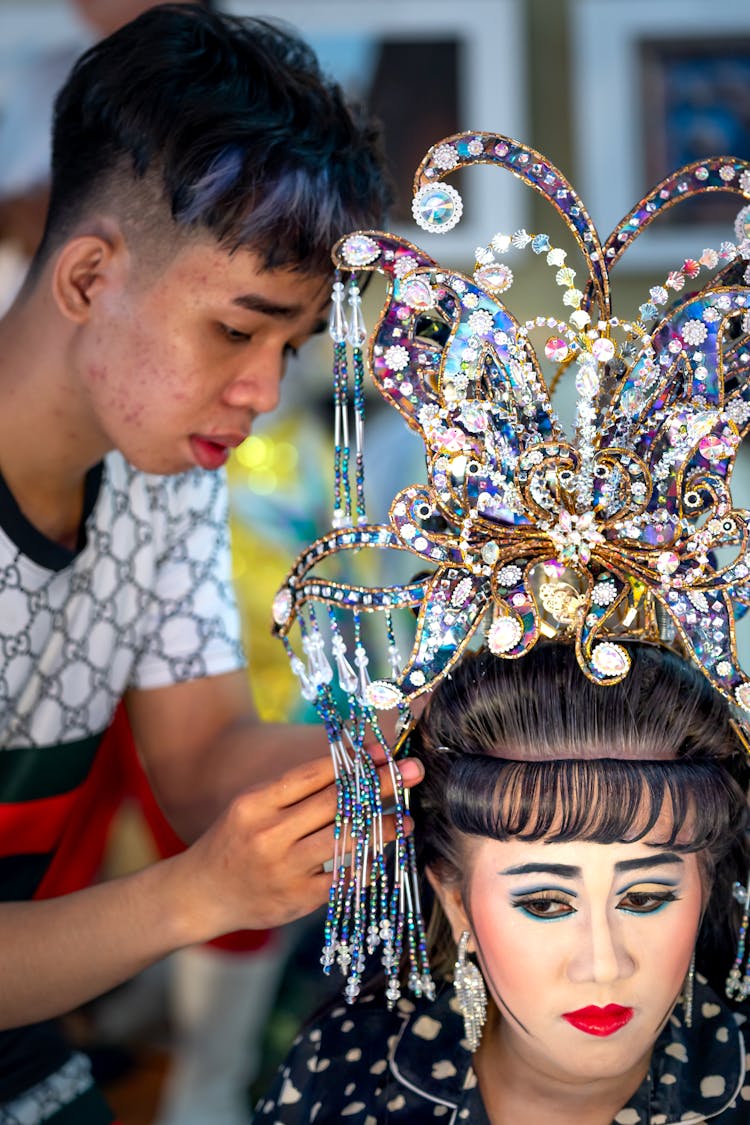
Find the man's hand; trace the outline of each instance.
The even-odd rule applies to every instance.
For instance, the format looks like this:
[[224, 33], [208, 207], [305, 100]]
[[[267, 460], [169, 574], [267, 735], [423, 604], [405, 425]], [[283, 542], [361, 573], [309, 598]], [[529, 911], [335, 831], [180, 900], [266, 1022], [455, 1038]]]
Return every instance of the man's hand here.
[[[188, 883], [197, 897], [195, 907], [209, 931], [198, 941], [237, 929], [275, 927], [310, 912], [326, 900], [332, 877], [323, 869], [334, 853], [333, 824], [336, 812], [336, 790], [333, 767], [329, 757], [299, 766], [269, 785], [255, 788], [236, 797], [217, 821], [184, 855], [194, 871]], [[422, 763], [407, 758], [399, 767], [404, 785], [410, 788], [423, 777]], [[383, 767], [378, 770], [383, 797], [392, 796], [393, 789], [389, 768]], [[384, 841], [395, 839], [394, 817], [384, 816]]]
[[[254, 788], [234, 798], [212, 826], [186, 851], [128, 876], [45, 901], [0, 904], [0, 1027], [10, 1027], [59, 1015], [117, 985], [152, 962], [183, 946], [200, 943], [235, 929], [272, 927], [303, 915], [326, 901], [331, 878], [322, 869], [334, 852], [333, 824], [336, 810], [336, 792], [332, 762], [328, 757], [293, 768], [275, 782]], [[406, 760], [401, 768], [405, 786], [416, 784], [423, 774], [419, 762]], [[379, 770], [384, 798], [393, 793], [388, 767]], [[384, 816], [384, 840], [394, 838], [393, 818]]]

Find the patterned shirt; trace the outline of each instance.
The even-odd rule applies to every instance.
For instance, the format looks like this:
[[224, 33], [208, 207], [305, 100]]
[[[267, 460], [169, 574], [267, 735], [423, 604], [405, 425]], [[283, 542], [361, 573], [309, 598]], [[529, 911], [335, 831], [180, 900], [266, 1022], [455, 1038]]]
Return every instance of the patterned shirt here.
[[[195, 471], [171, 477], [146, 475], [132, 468], [119, 453], [113, 453], [87, 475], [80, 543], [71, 551], [47, 539], [25, 517], [0, 477], [0, 901], [27, 900], [37, 893], [55, 855], [118, 702], [129, 688], [153, 688], [236, 670], [244, 665], [238, 615], [231, 583], [225, 474]], [[69, 1053], [47, 1024], [37, 1028], [0, 1033], [0, 1105], [63, 1065]]]
[[[489, 1125], [452, 987], [445, 984], [434, 1002], [400, 1000], [391, 1013], [387, 1011], [382, 994], [365, 994], [352, 1006], [339, 1005], [323, 1020], [299, 1036], [266, 1097], [256, 1108], [257, 1121], [275, 1125], [323, 1125], [345, 1121], [351, 1125], [423, 1125], [430, 1120], [446, 1125]], [[750, 1078], [747, 1074], [742, 1019], [721, 1003], [700, 976], [696, 975], [693, 1028], [683, 1026], [678, 1005], [655, 1045], [649, 1073], [630, 1101], [617, 1114], [612, 1125], [671, 1125], [718, 1120], [723, 1125], [747, 1125], [750, 1120]]]

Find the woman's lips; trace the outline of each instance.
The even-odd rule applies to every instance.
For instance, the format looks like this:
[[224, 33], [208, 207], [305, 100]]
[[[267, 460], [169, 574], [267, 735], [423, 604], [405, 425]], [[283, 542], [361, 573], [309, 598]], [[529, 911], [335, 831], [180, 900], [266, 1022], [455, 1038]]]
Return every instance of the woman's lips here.
[[563, 1018], [574, 1027], [588, 1034], [603, 1037], [611, 1035], [626, 1025], [634, 1015], [634, 1009], [613, 1004], [603, 1007], [591, 1006], [563, 1014]]

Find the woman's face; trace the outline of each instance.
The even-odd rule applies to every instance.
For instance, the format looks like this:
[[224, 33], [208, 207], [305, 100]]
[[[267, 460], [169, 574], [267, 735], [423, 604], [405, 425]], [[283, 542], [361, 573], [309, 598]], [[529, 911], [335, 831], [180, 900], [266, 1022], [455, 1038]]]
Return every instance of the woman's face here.
[[704, 898], [697, 856], [641, 843], [605, 844], [578, 841], [552, 844], [467, 837], [468, 883], [462, 895], [442, 889], [441, 895], [457, 937], [463, 927], [469, 929], [486, 984], [502, 1015], [499, 1032], [506, 1047], [533, 1065], [536, 1071], [557, 1079], [590, 1081], [624, 1074], [648, 1054], [679, 996], [695, 944]]

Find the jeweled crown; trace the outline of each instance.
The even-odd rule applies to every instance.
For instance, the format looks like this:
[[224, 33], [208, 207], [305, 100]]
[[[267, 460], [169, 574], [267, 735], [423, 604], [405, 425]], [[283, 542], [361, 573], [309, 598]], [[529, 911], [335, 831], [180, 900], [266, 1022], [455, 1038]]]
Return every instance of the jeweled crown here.
[[[485, 162], [510, 172], [549, 200], [575, 238], [588, 272], [580, 286], [564, 252], [543, 233], [499, 232], [478, 252], [472, 274], [443, 268], [415, 246], [396, 235], [361, 231], [340, 241], [333, 254], [339, 275], [333, 298], [336, 499], [333, 530], [301, 554], [274, 603], [274, 619], [307, 695], [326, 722], [340, 772], [360, 776], [364, 726], [378, 730], [377, 710], [397, 706], [408, 721], [409, 702], [445, 677], [468, 643], [485, 643], [499, 658], [521, 658], [542, 636], [570, 638], [585, 676], [605, 686], [628, 674], [627, 637], [676, 643], [741, 713], [750, 716], [750, 682], [738, 664], [734, 614], [750, 602], [749, 512], [733, 506], [729, 484], [738, 446], [750, 423], [750, 292], [746, 262], [750, 257], [750, 206], [742, 207], [735, 226], [736, 241], [698, 252], [654, 286], [632, 322], [612, 315], [610, 272], [641, 232], [666, 209], [702, 193], [724, 189], [750, 200], [750, 166], [724, 156], [693, 163], [658, 184], [602, 243], [580, 198], [562, 174], [538, 153], [502, 135], [466, 132], [432, 147], [416, 174], [413, 210], [418, 224], [431, 232], [450, 229], [461, 218], [461, 197], [443, 178], [456, 169]], [[363, 419], [365, 374], [424, 442], [427, 481], [404, 488], [393, 500], [386, 525], [368, 523], [364, 500]], [[562, 312], [519, 323], [503, 302], [513, 280], [509, 256], [519, 250], [545, 258], [562, 290]], [[323, 577], [322, 560], [367, 548], [405, 552], [413, 557], [413, 580], [381, 585]], [[578, 395], [575, 434], [567, 437], [555, 412], [539, 355], [542, 350], [559, 374], [572, 366]], [[386, 302], [369, 340], [363, 326], [358, 280], [372, 270], [387, 278]], [[364, 643], [365, 623], [376, 612], [384, 618], [386, 674], [372, 673], [368, 663], [378, 648]], [[398, 654], [405, 610], [414, 628], [405, 660]], [[288, 635], [297, 622], [307, 663], [294, 654]], [[420, 981], [427, 970], [415, 956], [412, 971]], [[398, 912], [385, 913], [392, 930], [398, 926]]]

